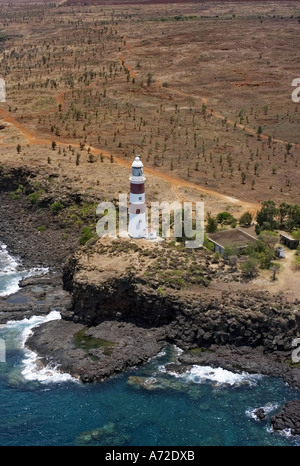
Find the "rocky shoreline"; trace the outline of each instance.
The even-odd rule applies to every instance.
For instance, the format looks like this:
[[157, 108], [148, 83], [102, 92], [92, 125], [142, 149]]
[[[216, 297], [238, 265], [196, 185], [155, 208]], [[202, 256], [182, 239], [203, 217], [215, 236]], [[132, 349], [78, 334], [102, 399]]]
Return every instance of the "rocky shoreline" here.
[[[0, 298], [0, 323], [58, 310], [62, 318], [38, 326], [25, 344], [38, 354], [40, 363], [57, 367], [84, 382], [100, 381], [145, 361], [157, 354], [166, 343], [176, 344], [184, 350], [173, 370], [183, 371], [195, 364], [223, 368], [237, 372], [244, 371], [282, 377], [291, 387], [300, 388], [300, 364], [291, 364], [291, 341], [300, 335], [300, 314], [299, 303], [289, 303], [283, 295], [273, 296], [267, 293], [251, 293], [241, 284], [238, 272], [221, 260], [216, 264], [211, 254], [204, 251], [188, 259], [186, 251], [138, 244], [127, 239], [103, 240], [79, 247], [79, 232], [76, 231], [63, 242], [60, 220], [45, 209], [29, 205], [27, 198], [13, 199], [10, 192], [20, 183], [20, 178], [1, 192], [0, 215], [1, 238], [11, 253], [19, 258], [24, 269], [40, 266], [49, 267], [49, 273], [43, 276], [29, 278], [20, 282], [20, 290], [13, 296]], [[161, 286], [159, 270], [168, 284], [167, 288]], [[38, 225], [47, 225], [47, 231], [39, 232]], [[169, 261], [168, 270], [162, 261], [167, 255]], [[184, 267], [186, 275], [174, 278]], [[170, 269], [170, 262], [178, 265]], [[234, 291], [229, 292], [229, 281]]]

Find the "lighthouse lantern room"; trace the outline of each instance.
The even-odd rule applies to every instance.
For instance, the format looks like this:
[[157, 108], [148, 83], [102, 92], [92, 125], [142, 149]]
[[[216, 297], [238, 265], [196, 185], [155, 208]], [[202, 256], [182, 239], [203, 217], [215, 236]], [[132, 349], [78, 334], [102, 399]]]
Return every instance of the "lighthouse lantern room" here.
[[130, 180], [129, 223], [128, 232], [130, 237], [135, 238], [142, 238], [146, 236], [147, 228], [147, 220], [145, 200], [145, 181], [146, 179], [143, 174], [143, 164], [141, 161], [139, 156], [137, 156], [132, 164], [132, 174], [129, 179]]

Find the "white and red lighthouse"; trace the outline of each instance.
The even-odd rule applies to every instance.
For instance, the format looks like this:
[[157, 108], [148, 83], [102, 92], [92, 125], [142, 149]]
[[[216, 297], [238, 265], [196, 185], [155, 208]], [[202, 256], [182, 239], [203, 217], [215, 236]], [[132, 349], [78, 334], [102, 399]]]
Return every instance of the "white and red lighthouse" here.
[[132, 174], [129, 179], [130, 181], [130, 189], [129, 212], [129, 221], [128, 232], [130, 237], [135, 238], [142, 238], [147, 236], [147, 211], [145, 201], [145, 183], [146, 179], [143, 174], [143, 164], [141, 161], [139, 156], [137, 156], [132, 164]]

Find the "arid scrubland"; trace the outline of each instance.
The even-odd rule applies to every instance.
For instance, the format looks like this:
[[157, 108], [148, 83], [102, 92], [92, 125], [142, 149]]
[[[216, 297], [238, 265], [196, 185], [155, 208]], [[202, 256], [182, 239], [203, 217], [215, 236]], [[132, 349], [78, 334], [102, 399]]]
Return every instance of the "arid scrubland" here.
[[25, 163], [43, 159], [43, 163], [90, 180], [89, 185], [97, 185], [101, 176], [101, 164], [115, 163], [116, 158], [130, 162], [135, 154], [141, 154], [146, 167], [236, 198], [255, 203], [270, 199], [292, 203], [300, 201], [298, 158], [300, 151], [299, 125], [300, 119], [300, 106], [291, 100], [292, 80], [300, 75], [296, 37], [299, 33], [299, 5], [295, 2], [271, 2], [254, 4], [205, 2], [198, 4], [137, 4], [85, 6], [62, 4], [3, 5], [0, 14], [0, 76], [6, 81], [7, 101], [1, 107], [0, 155], [3, 160], [23, 158]]

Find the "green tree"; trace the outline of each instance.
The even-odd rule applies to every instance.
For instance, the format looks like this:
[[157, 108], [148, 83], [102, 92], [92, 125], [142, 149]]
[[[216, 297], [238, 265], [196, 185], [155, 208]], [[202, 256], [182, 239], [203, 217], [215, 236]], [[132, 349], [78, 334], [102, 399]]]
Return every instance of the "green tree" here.
[[284, 202], [279, 205], [278, 210], [279, 223], [282, 227], [283, 226], [286, 219], [288, 215], [290, 205]]
[[237, 222], [233, 215], [228, 212], [224, 211], [226, 212], [222, 212], [218, 213], [216, 219], [218, 223], [225, 225], [229, 225], [233, 227], [235, 227]]
[[279, 239], [277, 234], [275, 232], [266, 230], [263, 230], [259, 235], [259, 239], [265, 243], [269, 248], [274, 248], [275, 244], [277, 243]]
[[286, 226], [289, 231], [291, 231], [295, 228], [299, 226], [300, 226], [300, 205], [295, 204], [288, 206], [288, 218], [286, 222]]
[[248, 259], [244, 262], [241, 265], [241, 269], [245, 277], [246, 276], [248, 278], [252, 278], [257, 275], [258, 271], [258, 262], [256, 258], [254, 257], [248, 257]]
[[216, 219], [215, 218], [211, 216], [210, 212], [208, 212], [207, 215], [207, 219], [206, 232], [208, 233], [212, 233], [216, 231], [218, 226], [218, 223]]
[[262, 128], [260, 125], [257, 130], [257, 139], [260, 140], [261, 140]]
[[275, 281], [276, 279], [276, 277], [280, 271], [280, 265], [275, 263], [271, 265], [270, 270], [272, 274], [271, 277], [272, 281]]
[[268, 147], [271, 148], [272, 140], [272, 136], [268, 136]]
[[244, 226], [251, 225], [253, 217], [251, 213], [250, 212], [246, 212], [240, 217], [239, 221], [240, 225]]
[[150, 86], [152, 84], [153, 80], [153, 75], [152, 73], [148, 73], [147, 78], [147, 86]]
[[264, 201], [262, 205], [262, 209], [257, 213], [257, 222], [261, 229], [266, 229], [273, 230], [277, 228], [278, 224], [277, 220], [276, 219], [278, 214], [278, 210], [274, 201], [270, 200], [268, 201]]
[[286, 152], [289, 156], [290, 153], [291, 148], [292, 150], [292, 144], [288, 142], [286, 145]]

